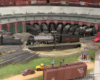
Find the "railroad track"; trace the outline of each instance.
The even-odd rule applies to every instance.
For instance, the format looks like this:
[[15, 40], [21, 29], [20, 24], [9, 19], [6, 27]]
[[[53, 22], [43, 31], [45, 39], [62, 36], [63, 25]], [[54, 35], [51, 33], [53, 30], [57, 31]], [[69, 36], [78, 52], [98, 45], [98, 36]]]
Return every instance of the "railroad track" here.
[[22, 50], [16, 52], [15, 53], [7, 54], [0, 56], [0, 59], [7, 59], [11, 58], [15, 56], [18, 56], [19, 54], [23, 54]]
[[20, 51], [22, 52], [19, 51], [15, 53], [9, 55], [9, 53], [6, 57], [6, 55], [0, 57], [0, 59], [6, 58], [4, 60], [0, 62], [0, 67], [4, 66], [5, 65], [15, 63], [13, 64], [21, 63], [27, 61], [28, 61], [37, 57], [39, 55], [28, 53], [30, 52]]
[[86, 76], [86, 77], [75, 79], [70, 79], [73, 80], [94, 80], [95, 79], [95, 75], [94, 77], [95, 74], [89, 74], [87, 75]]

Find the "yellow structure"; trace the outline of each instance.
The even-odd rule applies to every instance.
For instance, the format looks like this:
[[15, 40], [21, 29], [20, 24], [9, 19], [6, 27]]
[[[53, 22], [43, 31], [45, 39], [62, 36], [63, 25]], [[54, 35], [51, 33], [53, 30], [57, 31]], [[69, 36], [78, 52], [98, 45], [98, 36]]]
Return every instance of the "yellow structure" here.
[[42, 62], [40, 65], [36, 66], [36, 70], [39, 71], [39, 70], [43, 70], [45, 66], [48, 67], [51, 65], [44, 65]]

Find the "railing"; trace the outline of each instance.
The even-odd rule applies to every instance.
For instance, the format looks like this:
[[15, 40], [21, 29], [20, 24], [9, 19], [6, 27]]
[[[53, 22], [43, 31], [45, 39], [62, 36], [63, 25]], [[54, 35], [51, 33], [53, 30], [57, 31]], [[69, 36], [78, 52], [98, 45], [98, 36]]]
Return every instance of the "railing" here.
[[43, 13], [39, 13], [35, 14], [29, 13], [31, 14], [27, 13], [25, 14], [18, 14], [10, 15], [0, 16], [0, 24], [13, 23], [14, 22], [25, 21], [29, 21], [36, 20], [34, 21], [39, 20], [45, 20], [43, 21], [48, 20], [61, 20], [76, 21], [86, 22], [93, 23], [100, 23], [100, 16], [90, 15], [84, 14], [78, 15], [80, 14], [69, 14], [61, 13], [63, 14], [59, 13], [60, 14], [50, 13], [47, 14]]

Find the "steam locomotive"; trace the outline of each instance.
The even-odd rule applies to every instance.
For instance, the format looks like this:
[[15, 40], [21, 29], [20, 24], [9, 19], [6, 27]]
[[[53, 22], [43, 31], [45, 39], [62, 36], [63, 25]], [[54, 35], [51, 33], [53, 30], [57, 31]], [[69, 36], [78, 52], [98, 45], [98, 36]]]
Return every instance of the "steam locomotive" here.
[[100, 7], [100, 1], [98, 0], [93, 0], [95, 1], [91, 0], [19, 0], [21, 1], [17, 0], [13, 0], [7, 1], [9, 0], [4, 1], [0, 0], [0, 6], [12, 6], [25, 5], [41, 5], [39, 4], [44, 5], [64, 5], [68, 6], [66, 5], [79, 6], [93, 6], [96, 7], [94, 6]]
[[31, 36], [28, 38], [27, 45], [31, 45], [42, 44], [50, 44], [56, 42], [57, 43], [61, 43], [74, 42], [79, 42], [79, 36], [67, 35], [69, 34], [65, 35], [63, 34], [59, 35], [61, 34], [57, 34], [55, 35], [50, 35], [36, 36]]
[[86, 28], [86, 26], [81, 27], [77, 28], [75, 32], [74, 31], [74, 35], [79, 35], [81, 37], [93, 35], [93, 28]]
[[11, 35], [0, 35], [0, 45], [18, 45], [22, 44], [21, 41], [21, 39], [13, 36]]
[[34, 35], [38, 35], [41, 31], [38, 25], [39, 24], [35, 24], [33, 25], [27, 24], [27, 32], [28, 32]]

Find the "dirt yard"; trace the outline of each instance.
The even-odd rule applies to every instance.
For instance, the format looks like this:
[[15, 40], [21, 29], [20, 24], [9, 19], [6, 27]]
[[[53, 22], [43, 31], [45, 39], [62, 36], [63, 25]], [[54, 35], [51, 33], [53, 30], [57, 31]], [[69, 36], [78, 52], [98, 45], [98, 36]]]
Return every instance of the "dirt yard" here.
[[86, 65], [87, 63], [87, 69], [93, 69], [95, 67], [95, 63], [91, 62], [87, 62]]
[[[21, 74], [13, 76], [9, 78], [3, 80], [28, 80], [32, 78], [38, 77], [43, 75], [43, 71], [36, 71], [36, 73], [35, 74], [31, 74], [26, 76], [22, 76]], [[95, 65], [93, 62], [89, 62], [85, 63], [87, 64], [87, 69], [93, 69]]]
[[28, 80], [33, 78], [38, 77], [43, 75], [43, 71], [35, 71], [36, 73], [35, 74], [31, 74], [26, 76], [22, 76], [21, 74], [10, 77], [6, 79], [3, 80]]

